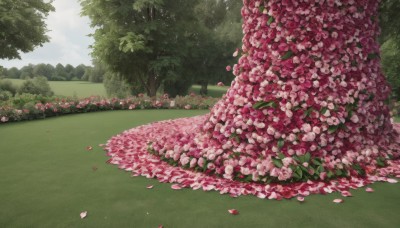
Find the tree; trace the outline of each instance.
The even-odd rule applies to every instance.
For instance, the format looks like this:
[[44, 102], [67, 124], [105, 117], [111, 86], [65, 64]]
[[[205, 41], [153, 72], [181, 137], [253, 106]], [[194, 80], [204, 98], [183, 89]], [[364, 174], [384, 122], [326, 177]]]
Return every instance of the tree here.
[[0, 59], [11, 59], [20, 58], [19, 51], [26, 52], [33, 51], [35, 47], [40, 46], [49, 40], [48, 36], [44, 35], [47, 31], [45, 22], [44, 21], [50, 11], [54, 11], [51, 1], [35, 0], [24, 1], [6, 0], [2, 0], [0, 3], [0, 26], [1, 30], [0, 35]]
[[126, 79], [129, 83], [133, 84], [139, 81], [143, 84], [149, 96], [155, 96], [158, 89], [165, 79], [177, 76], [188, 55], [188, 48], [191, 44], [191, 37], [193, 37], [196, 29], [191, 26], [195, 20], [193, 13], [193, 8], [198, 0], [93, 0], [81, 0], [81, 4], [83, 8], [83, 15], [89, 16], [92, 22], [91, 24], [96, 30], [93, 36], [95, 40], [93, 47], [93, 56], [103, 62], [110, 71], [117, 73]]
[[34, 66], [33, 70], [33, 74], [36, 76], [43, 76], [47, 78], [48, 80], [52, 80], [55, 74], [55, 69], [52, 65], [48, 64], [41, 63]]
[[79, 65], [75, 68], [73, 73], [74, 77], [73, 81], [74, 80], [82, 80], [82, 78], [85, 73], [86, 66], [82, 64]]
[[74, 72], [75, 68], [72, 65], [68, 64], [65, 66], [66, 78], [69, 82], [74, 76]]
[[23, 79], [33, 78], [35, 77], [34, 70], [34, 65], [32, 64], [28, 64], [30, 65], [25, 66], [20, 69], [20, 78]]
[[62, 64], [58, 63], [55, 68], [55, 73], [51, 80], [54, 81], [65, 81], [67, 78], [67, 73], [64, 66]]
[[232, 0], [223, 1], [205, 0], [199, 3], [195, 8], [195, 13], [199, 23], [196, 30], [198, 30], [196, 44], [190, 51], [190, 66], [187, 70], [194, 77], [194, 81], [201, 85], [200, 94], [207, 95], [207, 87], [210, 82], [215, 84], [220, 81], [229, 84], [233, 78], [231, 72], [226, 72], [225, 67], [233, 62], [232, 54], [236, 48], [240, 45], [241, 38], [241, 18], [240, 16], [241, 2]]
[[7, 70], [7, 77], [10, 78], [16, 79], [20, 78], [20, 75], [21, 73], [19, 69], [15, 67], [13, 67]]
[[392, 88], [394, 97], [398, 100], [400, 99], [400, 83], [399, 79], [400, 73], [400, 65], [398, 60], [400, 59], [400, 0], [383, 0], [381, 4], [380, 11], [380, 24], [382, 29], [382, 33], [380, 37], [380, 41], [382, 45], [382, 63], [383, 69], [390, 84]]

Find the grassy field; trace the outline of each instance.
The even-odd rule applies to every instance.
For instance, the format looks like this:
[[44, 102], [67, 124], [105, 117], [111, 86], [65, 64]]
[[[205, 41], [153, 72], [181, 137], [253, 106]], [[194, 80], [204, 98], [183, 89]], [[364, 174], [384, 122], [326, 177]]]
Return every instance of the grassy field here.
[[[93, 95], [105, 97], [107, 96], [103, 83], [94, 83], [83, 81], [67, 81], [63, 82], [55, 81], [49, 81], [50, 86], [56, 95], [67, 96], [76, 96], [80, 98], [85, 98]], [[228, 87], [209, 86], [209, 96], [216, 97], [220, 97], [227, 91]], [[18, 79], [6, 79], [12, 81], [13, 84], [19, 86], [25, 81]], [[199, 94], [200, 86], [195, 85], [189, 90]]]
[[[208, 96], [215, 97], [222, 97], [222, 95], [224, 95], [229, 87], [225, 86], [224, 87], [220, 87], [212, 85], [209, 85], [208, 88]], [[200, 94], [200, 90], [201, 86], [197, 85], [193, 85], [191, 89], [191, 91], [195, 92], [196, 94]]]
[[[176, 191], [171, 189], [169, 184], [161, 184], [154, 180], [141, 177], [131, 177], [129, 173], [120, 170], [115, 166], [106, 164], [107, 158], [104, 152], [96, 145], [106, 142], [111, 136], [133, 127], [158, 120], [203, 114], [208, 111], [151, 110], [153, 111], [120, 111], [73, 115], [42, 120], [0, 125], [0, 227], [133, 227], [138, 228], [158, 227], [161, 223], [166, 228], [195, 227], [214, 227], [218, 228], [247, 227], [255, 228], [260, 227], [400, 227], [400, 184], [395, 185], [384, 183], [373, 184], [376, 193], [367, 193], [362, 189], [352, 191], [354, 197], [345, 199], [344, 204], [335, 204], [331, 201], [339, 196], [338, 194], [316, 195], [306, 198], [306, 202], [300, 203], [295, 200], [272, 201], [259, 199], [252, 196], [234, 198], [214, 192], [195, 191], [187, 189]], [[88, 210], [88, 217], [82, 221], [79, 217], [79, 212]], [[238, 209], [240, 214], [236, 216], [231, 215], [226, 211], [232, 208]], [[90, 145], [94, 146], [94, 151], [86, 151], [85, 147]], [[147, 190], [146, 185], [155, 185], [154, 189]]]
[[[91, 95], [107, 97], [106, 92], [103, 84], [101, 83], [93, 83], [85, 81], [65, 81], [67, 82], [59, 81], [49, 81], [50, 86], [53, 91], [54, 91], [55, 95], [68, 96], [76, 96], [80, 98], [90, 97]], [[14, 85], [20, 86], [24, 81], [25, 80], [15, 79], [8, 79], [6, 80], [11, 80]]]

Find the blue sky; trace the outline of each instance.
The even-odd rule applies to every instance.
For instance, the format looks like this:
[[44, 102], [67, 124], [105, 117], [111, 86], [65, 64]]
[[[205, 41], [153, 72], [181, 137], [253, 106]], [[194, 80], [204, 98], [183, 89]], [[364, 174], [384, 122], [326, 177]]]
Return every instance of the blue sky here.
[[55, 12], [50, 13], [46, 21], [49, 32], [46, 34], [50, 37], [50, 41], [41, 47], [36, 48], [33, 52], [21, 54], [21, 59], [11, 60], [0, 60], [0, 65], [7, 68], [16, 67], [20, 68], [31, 63], [34, 64], [43, 63], [55, 65], [58, 63], [62, 63], [64, 65], [69, 64], [76, 66], [80, 64], [91, 65], [91, 59], [89, 45], [93, 44], [93, 38], [86, 36], [94, 31], [89, 26], [90, 20], [86, 17], [82, 17], [79, 15], [81, 9], [78, 0], [56, 0], [52, 3], [55, 8]]

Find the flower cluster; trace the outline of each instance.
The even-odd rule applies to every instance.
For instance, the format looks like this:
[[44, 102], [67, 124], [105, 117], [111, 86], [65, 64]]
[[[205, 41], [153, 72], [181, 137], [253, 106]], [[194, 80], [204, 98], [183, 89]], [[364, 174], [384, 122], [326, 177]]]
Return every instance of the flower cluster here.
[[226, 95], [221, 101], [217, 103], [202, 124], [194, 131], [181, 130], [172, 135], [156, 137], [150, 144], [149, 152], [174, 165], [233, 180], [239, 180], [247, 182], [293, 182], [319, 179], [323, 180], [340, 177], [359, 176], [375, 173], [378, 168], [387, 165], [388, 161], [400, 157], [399, 137], [392, 124], [387, 103], [390, 90], [380, 69], [379, 46], [376, 40], [379, 33], [377, 18], [378, 1], [354, 0], [312, 0], [304, 1], [282, 0], [244, 0], [244, 6], [242, 10], [244, 36], [241, 51], [236, 51], [233, 56], [242, 55], [232, 70], [236, 77]]
[[96, 111], [119, 110], [152, 109], [208, 109], [214, 105], [218, 99], [214, 98], [206, 98], [196, 95], [181, 97], [177, 97], [173, 99], [169, 98], [168, 95], [164, 95], [156, 99], [152, 99], [143, 95], [140, 95], [136, 97], [131, 97], [124, 99], [116, 99], [118, 98], [107, 99], [95, 96], [83, 99], [69, 98], [57, 98], [29, 97], [29, 99], [17, 99], [8, 101], [8, 103], [4, 104], [0, 107], [0, 123], [11, 122], [25, 120], [42, 119], [48, 117], [68, 114], [92, 112]]

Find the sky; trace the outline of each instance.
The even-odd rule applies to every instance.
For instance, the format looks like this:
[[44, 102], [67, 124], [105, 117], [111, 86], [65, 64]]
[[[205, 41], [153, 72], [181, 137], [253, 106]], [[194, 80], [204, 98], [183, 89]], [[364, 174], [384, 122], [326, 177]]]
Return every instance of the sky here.
[[16, 67], [20, 68], [31, 63], [32, 64], [45, 63], [55, 65], [59, 63], [64, 65], [69, 64], [76, 66], [80, 64], [91, 65], [91, 58], [89, 45], [93, 44], [93, 38], [87, 36], [94, 31], [89, 25], [89, 18], [80, 16], [80, 12], [81, 8], [77, 0], [56, 0], [52, 3], [56, 10], [50, 13], [46, 20], [47, 28], [50, 31], [46, 34], [50, 37], [50, 42], [46, 43], [41, 47], [37, 47], [33, 52], [27, 53], [21, 53], [21, 59], [10, 60], [0, 59], [0, 66], [7, 68]]

